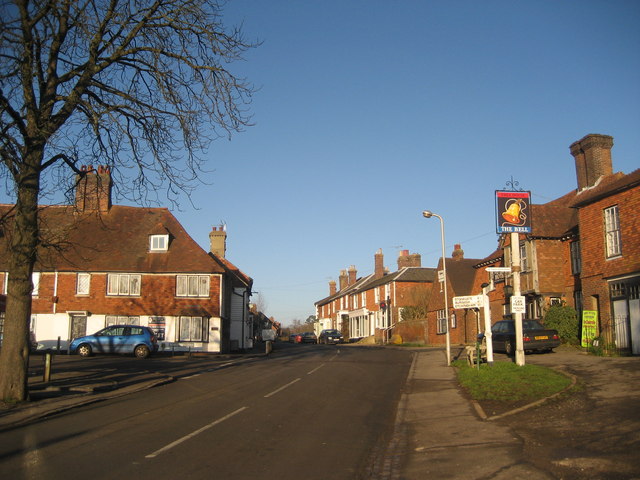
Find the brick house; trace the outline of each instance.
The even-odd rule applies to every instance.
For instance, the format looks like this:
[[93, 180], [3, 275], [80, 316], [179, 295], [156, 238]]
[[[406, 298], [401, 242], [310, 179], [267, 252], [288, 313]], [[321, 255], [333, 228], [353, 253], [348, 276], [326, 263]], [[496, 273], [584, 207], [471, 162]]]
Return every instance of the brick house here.
[[[225, 229], [215, 227], [210, 235], [211, 251], [207, 252], [194, 241], [168, 209], [111, 205], [111, 176], [108, 167], [99, 167], [97, 171], [89, 166], [77, 179], [75, 205], [57, 206], [42, 206], [39, 214], [41, 242], [33, 275], [34, 284], [31, 326], [41, 348], [55, 348], [59, 343], [63, 350], [72, 338], [92, 333], [110, 324], [130, 323], [150, 326], [157, 332], [161, 349], [193, 350], [207, 352], [225, 352], [233, 348], [250, 348], [251, 336], [243, 336], [243, 327], [248, 321], [248, 300], [251, 293], [252, 280], [224, 258], [226, 235]], [[5, 223], [0, 241], [0, 292], [6, 293], [8, 242], [7, 237], [11, 235], [10, 225]], [[11, 205], [0, 205], [0, 217], [10, 222]]]
[[599, 333], [605, 342], [613, 345], [618, 349], [640, 355], [640, 168], [628, 174], [612, 172], [611, 150], [613, 138], [601, 135], [590, 135], [571, 145], [571, 153], [575, 157], [578, 188], [572, 206], [578, 213], [579, 243], [579, 261], [577, 265], [581, 288], [579, 292], [580, 301], [579, 308], [598, 311]]
[[[585, 309], [598, 311], [599, 331], [605, 341], [620, 349], [640, 354], [640, 223], [638, 219], [640, 204], [640, 169], [628, 174], [613, 172], [611, 154], [613, 137], [591, 133], [569, 147], [574, 158], [578, 188], [553, 201], [540, 205], [532, 205], [532, 232], [528, 235], [520, 235], [518, 248], [522, 259], [521, 290], [526, 299], [527, 311], [525, 318], [541, 319], [549, 305], [560, 304], [572, 305], [580, 314]], [[509, 235], [504, 235], [501, 240], [506, 266], [511, 265], [511, 248]], [[505, 294], [505, 315], [509, 316], [508, 302], [510, 282], [507, 278]]]
[[442, 258], [438, 261], [438, 282], [433, 288], [427, 314], [427, 343], [434, 344], [444, 344], [446, 330], [444, 289], [446, 284], [449, 315], [449, 330], [451, 344], [474, 342], [477, 334], [476, 324], [478, 319], [475, 310], [453, 310], [453, 297], [458, 296], [468, 296], [473, 294], [472, 290], [477, 272], [476, 265], [480, 263], [481, 259], [465, 259], [461, 245], [455, 244], [451, 258], [446, 259], [446, 268], [447, 272], [446, 279], [441, 279], [443, 269]]
[[347, 270], [341, 270], [339, 277], [340, 289], [337, 290], [334, 280], [329, 283], [329, 296], [315, 303], [317, 319], [321, 328], [335, 328], [341, 330], [347, 339], [356, 339], [375, 335], [381, 339], [387, 339], [392, 329], [402, 322], [402, 308], [412, 306], [424, 298], [428, 298], [435, 275], [435, 269], [421, 267], [421, 259], [419, 254], [411, 254], [406, 250], [401, 251], [398, 258], [398, 270], [390, 273], [384, 266], [383, 250], [378, 250], [374, 256], [374, 273], [357, 279], [357, 271], [354, 265]]

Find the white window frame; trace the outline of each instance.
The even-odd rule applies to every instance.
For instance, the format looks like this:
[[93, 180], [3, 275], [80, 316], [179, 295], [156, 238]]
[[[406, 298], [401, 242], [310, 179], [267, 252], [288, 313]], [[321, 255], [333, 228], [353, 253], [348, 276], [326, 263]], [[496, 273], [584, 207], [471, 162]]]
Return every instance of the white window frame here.
[[33, 271], [31, 276], [33, 288], [32, 292], [32, 296], [38, 296], [41, 276], [41, 272], [37, 272]]
[[180, 316], [180, 323], [178, 332], [179, 334], [179, 341], [190, 342], [204, 342], [205, 333], [206, 318], [201, 316]]
[[76, 286], [76, 295], [89, 295], [90, 291], [91, 274], [87, 273], [77, 273]]
[[125, 324], [130, 325], [140, 325], [140, 317], [138, 316], [109, 315], [108, 315], [105, 315], [105, 327], [108, 327], [112, 325], [121, 325]]
[[166, 251], [168, 250], [169, 238], [169, 234], [163, 234], [159, 235], [150, 235], [149, 249], [151, 252]]
[[209, 297], [210, 283], [210, 279], [209, 275], [176, 275], [176, 297], [194, 297], [207, 298]]
[[437, 334], [440, 335], [445, 334], [447, 330], [447, 321], [444, 308], [440, 310], [437, 310], [436, 314], [437, 320]]
[[107, 296], [140, 296], [141, 286], [141, 274], [108, 274], [107, 283]]
[[615, 205], [604, 209], [603, 213], [604, 217], [605, 240], [606, 256], [608, 258], [621, 256], [622, 252], [621, 245], [621, 238], [619, 212], [618, 205]]
[[526, 242], [525, 242], [520, 245], [520, 260], [521, 270], [522, 272], [526, 272], [530, 270], [529, 267], [528, 251]]

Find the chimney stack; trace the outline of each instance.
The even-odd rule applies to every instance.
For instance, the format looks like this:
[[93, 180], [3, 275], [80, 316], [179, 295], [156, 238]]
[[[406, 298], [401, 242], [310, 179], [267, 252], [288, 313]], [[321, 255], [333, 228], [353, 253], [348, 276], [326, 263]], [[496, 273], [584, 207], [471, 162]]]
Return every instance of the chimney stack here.
[[605, 175], [609, 175], [613, 173], [612, 165], [611, 150], [613, 143], [613, 137], [607, 135], [595, 134], [588, 134], [580, 140], [570, 145], [570, 152], [574, 157], [578, 187], [578, 191], [594, 186], [600, 177]]
[[348, 285], [350, 286], [356, 283], [357, 273], [356, 267], [353, 265], [351, 265], [348, 270]]
[[454, 249], [452, 253], [452, 259], [456, 261], [458, 261], [464, 259], [464, 252], [462, 249], [460, 244], [455, 244]]
[[421, 267], [421, 258], [420, 254], [410, 254], [408, 250], [401, 250], [397, 261], [398, 265], [398, 270], [407, 267]]
[[227, 237], [225, 224], [217, 227], [216, 226], [212, 227], [212, 231], [209, 233], [210, 243], [210, 252], [220, 258], [225, 258], [226, 252], [226, 237]]
[[374, 278], [377, 279], [384, 277], [384, 265], [383, 254], [382, 249], [378, 249], [374, 256]]
[[107, 166], [99, 166], [97, 171], [90, 165], [81, 167], [82, 173], [76, 176], [76, 208], [78, 212], [108, 212], [111, 207], [111, 199], [112, 181], [110, 173], [110, 168]]
[[344, 290], [347, 286], [348, 277], [347, 276], [347, 272], [346, 270], [342, 270], [340, 271], [339, 280], [339, 285], [340, 291]]
[[329, 283], [329, 292], [330, 296], [334, 296], [337, 292], [336, 287], [336, 282], [333, 280], [332, 279]]

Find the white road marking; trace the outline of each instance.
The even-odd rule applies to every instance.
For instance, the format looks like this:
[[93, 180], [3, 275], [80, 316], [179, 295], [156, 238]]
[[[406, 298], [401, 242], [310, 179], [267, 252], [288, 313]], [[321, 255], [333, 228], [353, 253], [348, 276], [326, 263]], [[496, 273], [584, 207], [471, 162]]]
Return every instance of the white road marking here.
[[307, 375], [311, 375], [312, 374], [324, 366], [326, 365], [324, 363], [319, 366], [315, 368], [309, 372], [308, 371]]
[[301, 380], [299, 377], [291, 382], [266, 395], [265, 394], [264, 398], [268, 398], [285, 389], [292, 385]]
[[195, 431], [177, 440], [154, 452], [146, 456], [145, 458], [153, 458], [160, 454], [165, 452], [178, 445], [196, 436], [206, 430], [236, 415], [237, 415], [249, 407], [242, 407], [237, 410]]

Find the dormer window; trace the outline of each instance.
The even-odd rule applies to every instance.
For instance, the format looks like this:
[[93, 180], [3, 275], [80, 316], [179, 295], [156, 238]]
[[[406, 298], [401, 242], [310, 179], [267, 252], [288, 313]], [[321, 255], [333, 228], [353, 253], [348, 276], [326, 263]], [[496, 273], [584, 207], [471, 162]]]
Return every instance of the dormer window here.
[[169, 234], [163, 234], [161, 235], [150, 235], [150, 251], [154, 252], [167, 251], [169, 243]]

